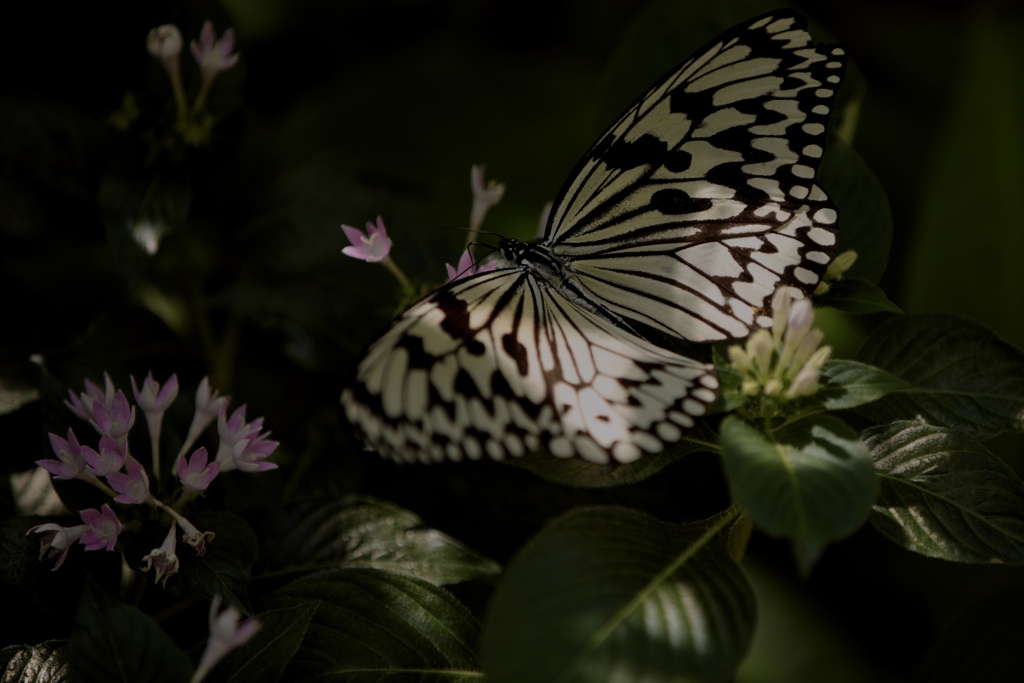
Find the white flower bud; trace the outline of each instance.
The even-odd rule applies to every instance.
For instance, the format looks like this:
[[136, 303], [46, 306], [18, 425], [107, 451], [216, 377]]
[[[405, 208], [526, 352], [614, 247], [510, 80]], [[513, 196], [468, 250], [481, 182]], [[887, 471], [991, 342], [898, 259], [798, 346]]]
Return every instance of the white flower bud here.
[[183, 37], [178, 27], [172, 24], [166, 24], [151, 30], [147, 37], [147, 48], [150, 54], [161, 63], [168, 72], [178, 71], [178, 59], [183, 47]]
[[851, 268], [856, 261], [858, 255], [854, 250], [849, 250], [835, 257], [829, 265], [823, 278], [826, 281], [833, 281], [841, 279], [842, 275]]
[[752, 369], [750, 356], [738, 345], [733, 345], [728, 348], [728, 355], [732, 366], [738, 370], [743, 371], [748, 371]]

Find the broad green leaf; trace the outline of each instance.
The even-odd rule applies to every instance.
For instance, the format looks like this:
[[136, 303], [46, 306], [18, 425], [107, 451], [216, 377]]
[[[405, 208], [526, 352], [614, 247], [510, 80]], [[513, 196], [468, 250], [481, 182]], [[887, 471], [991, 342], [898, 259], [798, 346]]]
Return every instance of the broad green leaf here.
[[847, 409], [875, 401], [890, 393], [914, 388], [909, 383], [883, 370], [866, 364], [844, 359], [827, 361], [822, 371], [823, 386], [814, 397], [828, 410], [836, 410]]
[[208, 683], [255, 683], [278, 681], [286, 667], [299, 648], [307, 632], [310, 623], [317, 611], [319, 602], [308, 602], [265, 612], [255, 616], [261, 626], [244, 645], [228, 653], [204, 681]]
[[889, 203], [881, 184], [854, 149], [834, 135], [829, 139], [816, 181], [826, 190], [838, 209], [840, 219], [836, 250], [836, 254], [853, 249], [859, 256], [847, 274], [848, 278], [860, 278], [870, 283], [877, 283], [884, 272], [887, 264], [892, 240], [893, 226]]
[[867, 314], [883, 312], [894, 313], [902, 313], [901, 309], [888, 298], [883, 290], [867, 279], [856, 277], [846, 277], [830, 284], [830, 288], [825, 294], [815, 297], [815, 304], [832, 307], [844, 312], [854, 314]]
[[947, 427], [978, 438], [988, 438], [1006, 430], [1022, 430], [1024, 421], [1024, 353], [1003, 341], [981, 325], [955, 316], [933, 314], [895, 317], [882, 325], [868, 338], [857, 359], [878, 367], [909, 382], [914, 388], [892, 394], [861, 409], [864, 414], [881, 423], [919, 417], [930, 423]]
[[0, 683], [63, 683], [68, 680], [69, 675], [65, 641], [49, 641], [36, 645], [13, 645], [0, 649], [0, 670], [3, 674], [0, 678]]
[[928, 556], [963, 562], [1024, 563], [1024, 484], [1010, 467], [979, 444], [947, 429], [916, 421], [900, 421], [866, 431], [864, 435], [881, 480], [881, 491], [871, 518], [872, 524], [890, 539], [908, 549]]
[[727, 551], [727, 538], [736, 510], [703, 524], [673, 525], [623, 507], [578, 508], [552, 522], [533, 538], [511, 562], [487, 614], [482, 653], [489, 683], [623, 681], [652, 683], [662, 681], [730, 681], [752, 638], [756, 608], [748, 582]]
[[192, 666], [188, 658], [152, 618], [138, 610], [115, 600], [88, 583], [83, 593], [67, 649], [67, 654], [72, 680], [133, 683], [144, 681], [148, 683], [179, 683], [189, 680], [192, 674]]
[[688, 431], [680, 441], [667, 446], [663, 452], [643, 457], [633, 463], [600, 465], [577, 458], [564, 459], [553, 457], [545, 452], [507, 461], [512, 465], [528, 470], [548, 481], [563, 485], [584, 488], [604, 488], [632, 484], [645, 480], [686, 455], [715, 449], [716, 436], [704, 423], [700, 423], [693, 429]]
[[913, 680], [920, 683], [937, 683], [990, 682], [1011, 683], [1018, 680], [1024, 668], [1024, 650], [1019, 646], [1024, 640], [1024, 621], [1020, 618], [1024, 610], [1024, 590], [1017, 588], [999, 592], [984, 599], [959, 616], [935, 641], [923, 659]]
[[220, 594], [226, 603], [235, 605], [248, 614], [249, 610], [246, 592], [251, 575], [251, 568], [258, 556], [258, 542], [251, 528], [242, 518], [228, 512], [205, 512], [191, 516], [191, 521], [202, 531], [212, 531], [216, 536], [206, 544], [206, 554], [198, 557], [191, 547], [179, 542], [177, 553], [180, 560], [179, 574], [168, 581], [168, 591], [175, 595], [197, 595], [208, 599]]
[[351, 496], [342, 499], [314, 501], [284, 515], [271, 530], [275, 541], [267, 546], [265, 559], [277, 566], [303, 568], [344, 567], [363, 567], [383, 569], [412, 576], [439, 585], [456, 583], [499, 573], [499, 565], [438, 530], [427, 527], [417, 515], [399, 506], [369, 497]]
[[259, 606], [264, 610], [287, 608], [298, 603], [320, 602], [300, 647], [286, 669], [282, 680], [323, 680], [351, 682], [391, 680], [445, 682], [483, 680], [475, 648], [480, 635], [479, 624], [470, 612], [443, 589], [421, 580], [382, 570], [349, 568], [317, 573], [295, 581], [272, 593]]
[[867, 519], [878, 490], [878, 482], [865, 446], [854, 431], [837, 418], [827, 415], [815, 415], [776, 431], [770, 438], [740, 418], [731, 415], [722, 421], [721, 436], [723, 462], [729, 483], [738, 501], [750, 514], [759, 528], [772, 536], [789, 538], [793, 543], [795, 556], [802, 573], [807, 574], [829, 542], [845, 537], [860, 527]]

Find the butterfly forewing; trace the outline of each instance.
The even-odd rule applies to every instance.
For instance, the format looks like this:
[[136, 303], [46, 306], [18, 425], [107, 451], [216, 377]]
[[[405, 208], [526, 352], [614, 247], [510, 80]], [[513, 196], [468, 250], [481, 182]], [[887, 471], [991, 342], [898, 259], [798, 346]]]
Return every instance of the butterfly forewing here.
[[578, 456], [594, 462], [630, 462], [677, 439], [703, 415], [718, 392], [713, 368], [654, 345], [561, 298], [555, 290], [541, 284], [518, 269], [504, 269], [472, 277], [439, 290], [404, 313], [372, 347], [358, 367], [356, 381], [341, 397], [348, 417], [381, 455], [401, 461], [516, 457], [543, 447], [558, 458]]
[[598, 302], [623, 317], [691, 341], [709, 341], [746, 336], [752, 328], [769, 324], [768, 303], [777, 286], [788, 285], [808, 292], [818, 281], [833, 253], [836, 213], [824, 192], [813, 183], [822, 152], [825, 127], [846, 63], [839, 46], [814, 46], [799, 17], [786, 11], [734, 28], [667, 77], [633, 105], [584, 157], [554, 205], [546, 240]]

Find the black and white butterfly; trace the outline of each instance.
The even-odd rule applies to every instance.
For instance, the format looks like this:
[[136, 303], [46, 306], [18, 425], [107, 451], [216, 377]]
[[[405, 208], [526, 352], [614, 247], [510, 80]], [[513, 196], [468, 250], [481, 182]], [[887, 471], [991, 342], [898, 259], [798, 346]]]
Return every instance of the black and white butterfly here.
[[554, 203], [543, 240], [533, 245], [504, 239], [499, 246], [505, 262], [498, 269], [451, 282], [408, 309], [371, 346], [341, 398], [347, 416], [371, 448], [398, 462], [517, 457], [542, 448], [559, 458], [578, 456], [595, 463], [629, 463], [680, 438], [716, 399], [719, 384], [713, 367], [652, 343], [658, 337], [704, 343], [741, 337], [771, 324], [770, 298], [780, 285], [811, 291], [834, 254], [836, 211], [814, 179], [822, 154], [827, 120], [845, 69], [845, 51], [836, 45], [814, 45], [800, 16], [784, 9], [733, 28], [668, 75], [625, 112], [580, 161]]

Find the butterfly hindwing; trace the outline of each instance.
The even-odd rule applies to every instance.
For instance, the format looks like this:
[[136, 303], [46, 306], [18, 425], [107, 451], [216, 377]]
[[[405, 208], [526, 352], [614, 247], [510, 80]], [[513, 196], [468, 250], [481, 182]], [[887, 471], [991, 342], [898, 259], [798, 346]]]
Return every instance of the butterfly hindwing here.
[[372, 347], [357, 368], [356, 382], [341, 395], [348, 417], [361, 431], [366, 441], [384, 456], [401, 461], [516, 457], [543, 447], [558, 458], [578, 456], [597, 463], [634, 461], [645, 452], [658, 452], [702, 416], [716, 396], [718, 385], [712, 367], [660, 348], [568, 302], [526, 272], [513, 268], [484, 273], [447, 285], [405, 312]]
[[742, 337], [771, 320], [767, 314], [770, 298], [779, 285], [812, 290], [834, 254], [836, 211], [813, 179], [823, 152], [826, 124], [846, 64], [842, 47], [814, 45], [800, 16], [781, 10], [730, 30], [640, 98], [584, 156], [556, 201], [545, 241], [597, 300], [619, 315], [692, 342]]

